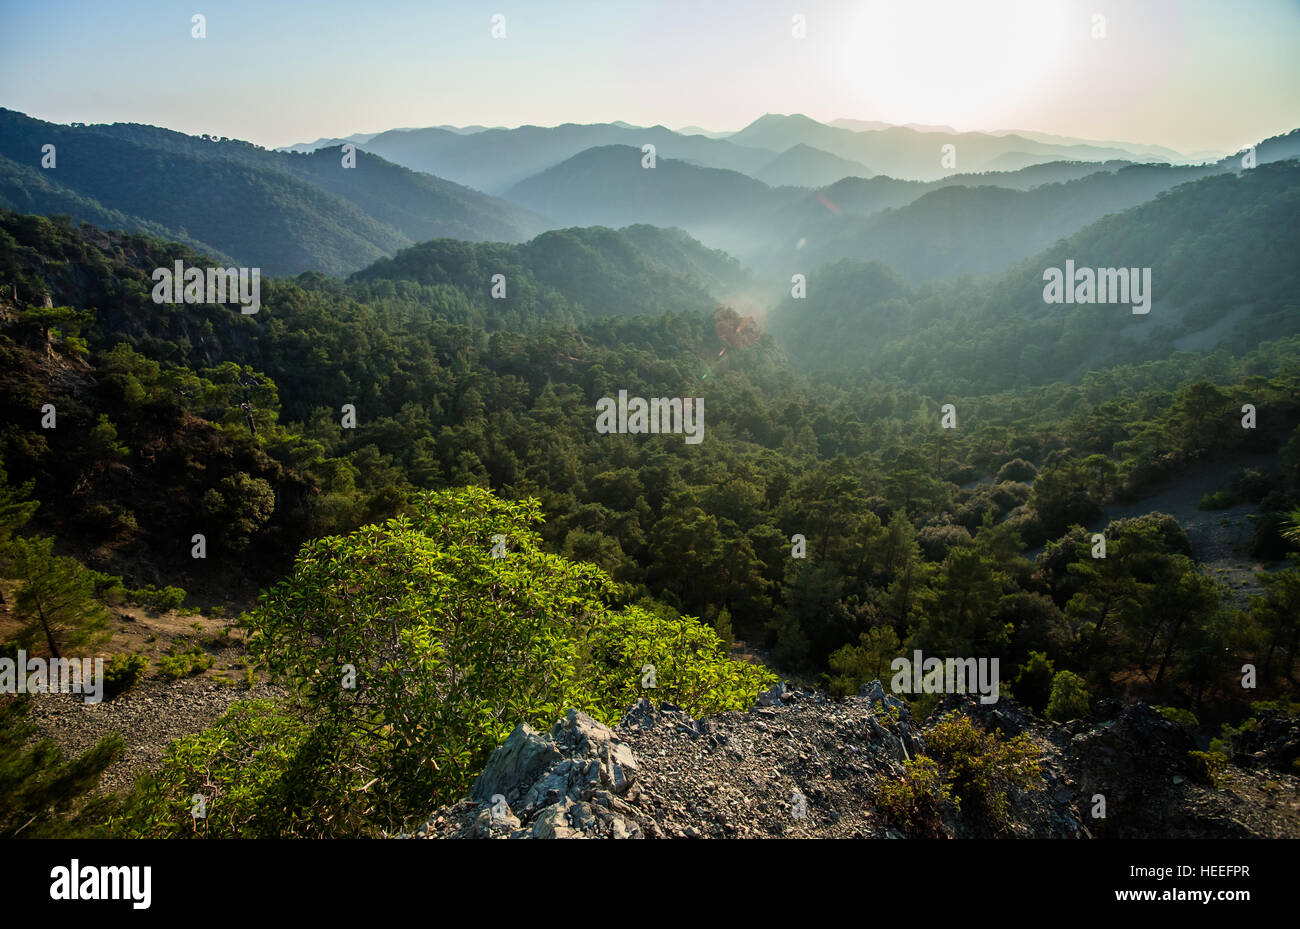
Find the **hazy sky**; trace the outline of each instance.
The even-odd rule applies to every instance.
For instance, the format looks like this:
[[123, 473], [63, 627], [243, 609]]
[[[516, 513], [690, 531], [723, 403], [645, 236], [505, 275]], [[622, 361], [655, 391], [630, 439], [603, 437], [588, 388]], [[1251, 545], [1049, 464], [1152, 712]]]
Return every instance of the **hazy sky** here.
[[[766, 112], [950, 125], [960, 129], [1027, 129], [1098, 139], [1163, 144], [1181, 151], [1233, 150], [1300, 125], [1300, 0], [1085, 0], [780, 0], [491, 0], [487, 2], [196, 0], [189, 2], [77, 2], [0, 0], [0, 104], [54, 122], [130, 121], [241, 138], [271, 147], [362, 131], [445, 124], [519, 125], [622, 120], [636, 124], [737, 129]], [[206, 15], [206, 39], [191, 37], [193, 13]], [[491, 37], [493, 14], [505, 16], [505, 38]], [[794, 15], [805, 17], [806, 39], [792, 37]], [[1096, 13], [1105, 15], [1104, 37], [1093, 38]]]

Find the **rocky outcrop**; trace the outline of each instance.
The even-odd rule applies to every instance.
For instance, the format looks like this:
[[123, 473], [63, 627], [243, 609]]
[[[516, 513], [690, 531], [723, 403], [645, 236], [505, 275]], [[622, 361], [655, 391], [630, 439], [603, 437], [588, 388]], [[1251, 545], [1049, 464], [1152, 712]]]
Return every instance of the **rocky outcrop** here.
[[624, 798], [635, 799], [636, 762], [630, 749], [615, 737], [611, 729], [578, 710], [571, 710], [544, 735], [525, 724], [518, 726], [491, 758], [471, 791], [471, 801], [478, 805], [471, 832], [478, 837], [576, 838], [580, 837], [639, 838], [642, 833]]
[[[433, 815], [415, 835], [430, 838], [732, 838], [789, 837], [900, 838], [909, 834], [875, 808], [876, 789], [881, 779], [903, 777], [905, 762], [926, 754], [926, 731], [943, 713], [966, 713], [983, 728], [1009, 738], [1025, 734], [1038, 749], [1042, 781], [1033, 789], [1010, 791], [1010, 817], [995, 825], [954, 808], [944, 812], [937, 835], [1075, 838], [1187, 835], [1199, 837], [1300, 836], [1300, 779], [1275, 770], [1257, 774], [1234, 766], [1232, 789], [1198, 783], [1187, 753], [1196, 747], [1187, 731], [1143, 704], [1101, 707], [1111, 718], [1060, 725], [1040, 720], [1009, 699], [985, 706], [972, 697], [950, 696], [923, 726], [909, 718], [906, 705], [874, 681], [859, 696], [841, 701], [779, 685], [762, 694], [753, 710], [695, 720], [670, 703], [655, 706], [643, 698], [613, 729], [573, 709], [546, 733], [519, 725], [492, 756], [466, 799]], [[1293, 730], [1278, 723], [1274, 751], [1285, 757]]]

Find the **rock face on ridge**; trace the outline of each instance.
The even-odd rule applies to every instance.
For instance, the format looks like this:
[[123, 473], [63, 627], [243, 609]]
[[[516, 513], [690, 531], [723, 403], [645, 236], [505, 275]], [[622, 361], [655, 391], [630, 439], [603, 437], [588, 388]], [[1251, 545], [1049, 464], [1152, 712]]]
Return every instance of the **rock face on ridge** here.
[[[1040, 752], [1040, 789], [1010, 791], [1010, 815], [995, 825], [952, 808], [943, 814], [936, 833], [944, 837], [1300, 837], [1300, 777], [1271, 766], [1268, 748], [1230, 768], [1231, 786], [1221, 789], [1199, 782], [1188, 752], [1196, 748], [1190, 733], [1144, 704], [1102, 707], [1112, 718], [1061, 725], [1040, 720], [1007, 698], [985, 706], [972, 697], [950, 696], [923, 726], [909, 719], [905, 705], [874, 682], [843, 702], [778, 685], [761, 696], [755, 709], [696, 720], [671, 705], [640, 700], [613, 729], [574, 709], [545, 733], [519, 725], [492, 756], [465, 800], [432, 814], [416, 838], [902, 838], [910, 834], [876, 807], [877, 787], [882, 780], [902, 778], [906, 762], [926, 753], [925, 734], [943, 713], [963, 712], [985, 730], [1010, 738], [1024, 733]], [[1098, 795], [1105, 799], [1105, 817], [1094, 816]], [[1293, 727], [1275, 725], [1286, 739], [1295, 736]]]

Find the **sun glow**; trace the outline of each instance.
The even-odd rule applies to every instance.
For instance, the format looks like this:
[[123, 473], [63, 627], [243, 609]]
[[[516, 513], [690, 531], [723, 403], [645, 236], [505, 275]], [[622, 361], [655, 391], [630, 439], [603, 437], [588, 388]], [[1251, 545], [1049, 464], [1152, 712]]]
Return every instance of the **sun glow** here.
[[891, 122], [947, 123], [962, 128], [984, 124], [990, 114], [1009, 112], [1051, 74], [1059, 60], [1066, 24], [1061, 8], [1050, 0], [991, 0], [977, 4], [966, 0], [941, 0], [923, 4], [907, 0], [867, 0], [848, 35], [845, 47], [844, 74], [860, 91], [864, 114]]

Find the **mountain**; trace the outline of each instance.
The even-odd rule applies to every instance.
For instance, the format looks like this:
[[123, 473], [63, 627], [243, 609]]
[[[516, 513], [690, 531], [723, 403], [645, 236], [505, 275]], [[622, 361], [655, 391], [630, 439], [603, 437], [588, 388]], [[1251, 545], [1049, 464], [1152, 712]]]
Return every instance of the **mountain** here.
[[1183, 160], [1175, 151], [1154, 146], [1091, 142], [1037, 133], [960, 133], [944, 126], [917, 125], [895, 126], [875, 121], [839, 120], [827, 125], [806, 116], [767, 114], [737, 132], [714, 132], [690, 125], [674, 132], [662, 126], [638, 127], [619, 121], [599, 124], [495, 128], [446, 126], [395, 130], [290, 146], [291, 150], [309, 150], [350, 141], [389, 161], [497, 195], [539, 173], [589, 149], [617, 144], [637, 148], [653, 143], [659, 156], [740, 172], [773, 185], [820, 186], [847, 176], [882, 173], [905, 179], [938, 180], [953, 172], [940, 163], [943, 145], [956, 145], [957, 163], [961, 172], [1007, 170], [1048, 161]]
[[[543, 229], [541, 220], [515, 207], [453, 183], [411, 171], [358, 151], [356, 169], [343, 169], [338, 148], [304, 154], [269, 151], [245, 142], [194, 137], [151, 126], [121, 123], [73, 128], [40, 121], [9, 110], [0, 110], [0, 156], [28, 170], [5, 167], [0, 205], [40, 212], [67, 212], [79, 220], [113, 223], [120, 214], [123, 228], [161, 235], [278, 275], [310, 270], [341, 273], [357, 269], [414, 242], [436, 236], [521, 241]], [[56, 167], [40, 169], [42, 144], [56, 145]]]
[[[309, 152], [326, 147], [333, 147], [343, 143], [350, 143], [361, 145], [369, 142], [382, 133], [378, 132], [356, 133], [346, 137], [336, 137], [320, 138], [313, 142], [295, 143], [275, 149], [279, 151], [290, 151]], [[501, 129], [505, 127], [490, 127], [479, 125], [473, 125], [460, 127], [449, 125], [442, 125], [434, 128], [456, 134], [467, 135], [493, 128]], [[385, 131], [398, 132], [406, 132], [415, 131], [416, 127], [404, 127]]]
[[686, 136], [691, 135], [701, 135], [708, 138], [717, 139], [725, 138], [732, 134], [732, 131], [714, 131], [691, 125], [674, 130], [679, 134]]
[[233, 262], [233, 258], [214, 246], [190, 235], [182, 229], [171, 229], [160, 223], [110, 208], [51, 179], [51, 172], [15, 162], [0, 155], [0, 208], [28, 214], [64, 215], [104, 228], [168, 239], [182, 243], [223, 263]]
[[364, 144], [379, 133], [356, 133], [345, 137], [323, 137], [309, 143], [297, 143], [276, 149], [278, 151], [311, 152], [321, 148], [335, 147], [348, 143], [359, 145]]
[[[641, 225], [618, 230], [597, 227], [551, 230], [521, 245], [473, 243], [441, 239], [415, 245], [354, 274], [350, 281], [373, 288], [378, 282], [410, 281], [429, 287], [456, 287], [479, 313], [473, 317], [494, 327], [517, 327], [543, 320], [554, 322], [672, 312], [701, 314], [712, 312], [722, 296], [751, 287], [749, 275], [731, 256], [706, 248], [680, 230]], [[492, 299], [493, 275], [505, 275], [505, 298]]]
[[789, 115], [767, 114], [728, 138], [732, 143], [781, 151], [803, 143], [837, 156], [870, 165], [875, 171], [895, 177], [923, 180], [937, 179], [952, 171], [943, 165], [944, 146], [953, 145], [958, 171], [985, 171], [994, 169], [996, 158], [1014, 152], [1029, 155], [1040, 155], [1050, 160], [1133, 160], [1134, 153], [1121, 147], [1088, 143], [1050, 144], [1019, 136], [972, 132], [923, 131], [899, 126], [859, 131], [820, 123], [800, 114]]
[[[1300, 128], [1288, 133], [1268, 138], [1254, 146], [1257, 165], [1300, 158]], [[1244, 150], [1225, 157], [1217, 163], [1228, 170], [1241, 171]]]
[[821, 187], [847, 177], [869, 177], [873, 172], [861, 163], [841, 158], [801, 143], [787, 150], [756, 172], [756, 178], [772, 186]]
[[704, 166], [752, 174], [774, 159], [779, 151], [756, 150], [700, 135], [680, 135], [660, 126], [639, 128], [616, 124], [564, 125], [553, 127], [523, 126], [513, 129], [493, 129], [466, 135], [442, 129], [423, 129], [382, 133], [366, 143], [366, 149], [390, 161], [484, 191], [500, 195], [518, 183], [587, 150], [613, 145], [630, 146], [640, 151], [645, 144], [654, 144], [658, 156], [688, 161]]
[[[954, 175], [926, 183], [881, 176], [845, 178], [816, 191], [790, 187], [772, 188], [743, 174], [659, 158], [654, 169], [643, 168], [640, 150], [616, 146], [588, 150], [509, 189], [505, 197], [561, 225], [621, 226], [638, 223], [680, 227], [702, 242], [728, 252], [765, 275], [784, 276], [843, 258], [880, 260], [914, 280], [999, 271], [1110, 212], [1129, 208], [1185, 181], [1222, 170], [1214, 166], [1131, 165], [1125, 162], [1055, 162], [1011, 172]], [[794, 170], [809, 170], [833, 157], [804, 146], [782, 164]]]
[[[841, 118], [825, 124], [833, 127], [846, 129], [857, 132], [878, 130], [888, 128], [895, 124], [879, 121], [873, 121]], [[944, 126], [945, 131], [953, 131]]]
[[[807, 300], [787, 300], [773, 313], [771, 327], [800, 365], [867, 367], [879, 375], [926, 381], [936, 393], [959, 392], [977, 382], [984, 391], [1078, 379], [1091, 369], [1162, 360], [1179, 353], [1245, 352], [1262, 342], [1300, 332], [1300, 267], [1294, 261], [1300, 242], [1294, 218], [1300, 208], [1300, 163], [1288, 160], [1239, 173], [1216, 173], [1179, 186], [1137, 206], [1101, 218], [993, 278], [916, 287], [882, 263], [845, 260], [809, 273]], [[876, 255], [884, 255], [898, 267], [924, 270], [934, 261], [971, 261], [982, 249], [969, 246], [971, 237], [1008, 241], [1006, 230], [1032, 216], [1044, 241], [1051, 241], [1052, 200], [1014, 200], [1055, 193], [1044, 187], [1028, 193], [956, 188], [932, 192], [908, 207], [882, 216], [872, 238]], [[1064, 268], [1068, 258], [1079, 268], [1151, 268], [1150, 312], [1135, 316], [1128, 305], [1094, 304], [1048, 305], [1043, 299], [1045, 268]], [[1076, 209], [1082, 209], [1097, 193], [1085, 179], [1077, 183]], [[962, 214], [961, 205], [987, 199], [1001, 205]], [[1155, 171], [1150, 167], [1134, 167], [1118, 173]], [[1007, 215], [1006, 227], [995, 219]]]
[[605, 146], [589, 149], [508, 189], [506, 198], [561, 224], [590, 225], [624, 225], [635, 222], [688, 228], [712, 228], [727, 222], [738, 221], [769, 200], [770, 187], [741, 172], [701, 166], [666, 157], [656, 157], [655, 168], [644, 168], [642, 150], [624, 146]]
[[1081, 145], [1120, 149], [1138, 156], [1142, 156], [1140, 160], [1158, 160], [1173, 163], [1196, 163], [1197, 159], [1164, 146], [1109, 140], [1093, 140], [1025, 130], [999, 130], [988, 133], [995, 136], [1016, 136], [1047, 144], [1067, 146]]
[[881, 261], [915, 281], [1000, 271], [1040, 250], [1044, 244], [1072, 233], [1108, 214], [1140, 204], [1181, 183], [1218, 172], [1212, 167], [1127, 166], [1113, 172], [1099, 171], [1065, 183], [1043, 184], [1024, 191], [992, 185], [939, 184], [901, 207], [866, 215], [813, 210], [813, 219], [788, 227], [794, 238], [808, 241], [797, 253], [789, 245], [761, 255], [743, 255], [757, 266], [797, 263], [804, 268], [845, 258]]

